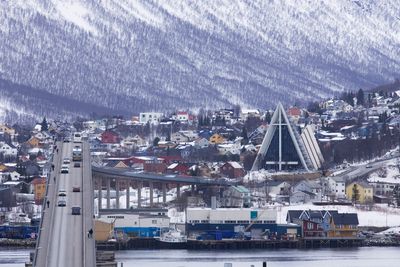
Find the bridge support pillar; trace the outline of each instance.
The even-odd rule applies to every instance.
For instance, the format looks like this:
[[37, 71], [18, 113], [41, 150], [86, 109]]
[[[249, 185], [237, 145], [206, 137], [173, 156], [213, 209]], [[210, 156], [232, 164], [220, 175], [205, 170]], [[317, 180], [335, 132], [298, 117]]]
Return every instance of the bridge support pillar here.
[[154, 185], [153, 187], [153, 182], [149, 182], [149, 188], [150, 194], [149, 192], [150, 198], [150, 207], [153, 207], [153, 189]]
[[137, 198], [138, 196], [137, 203], [137, 207], [140, 208], [141, 206], [141, 194], [142, 186], [142, 182], [138, 182], [137, 185], [138, 185], [137, 188]]
[[177, 198], [180, 198], [180, 184], [177, 184]]
[[115, 183], [116, 197], [116, 209], [119, 209], [120, 205], [119, 206], [120, 195], [119, 188], [120, 190], [119, 180], [116, 179]]
[[102, 183], [103, 179], [101, 178], [97, 178], [98, 190], [98, 210], [102, 209]]
[[126, 188], [126, 208], [129, 209], [130, 207], [130, 182], [128, 179], [126, 182], [127, 187]]
[[165, 203], [166, 205], [166, 183], [162, 183], [162, 192], [163, 196], [162, 194], [163, 201], [162, 199], [164, 205]]
[[107, 203], [106, 201], [107, 205], [107, 209], [110, 209], [110, 179], [109, 177], [106, 181], [106, 195]]

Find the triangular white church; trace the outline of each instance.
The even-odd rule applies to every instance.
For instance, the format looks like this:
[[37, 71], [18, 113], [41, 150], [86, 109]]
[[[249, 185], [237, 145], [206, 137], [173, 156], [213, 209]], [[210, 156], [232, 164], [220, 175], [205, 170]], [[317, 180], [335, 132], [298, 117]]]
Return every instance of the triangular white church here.
[[310, 125], [304, 128], [301, 136], [289, 119], [281, 103], [279, 103], [273, 115], [259, 151], [253, 165], [252, 170], [267, 169], [272, 169], [280, 171], [299, 169], [303, 169], [306, 171], [311, 171], [319, 169], [324, 161], [322, 154], [315, 137], [313, 127]]

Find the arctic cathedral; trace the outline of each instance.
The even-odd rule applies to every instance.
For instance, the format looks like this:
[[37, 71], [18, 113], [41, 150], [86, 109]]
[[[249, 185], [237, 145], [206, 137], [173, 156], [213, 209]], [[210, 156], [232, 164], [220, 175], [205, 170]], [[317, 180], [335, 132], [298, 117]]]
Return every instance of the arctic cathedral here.
[[273, 115], [268, 129], [251, 170], [267, 169], [265, 170], [272, 169], [278, 171], [302, 170], [309, 172], [317, 170], [321, 167], [324, 160], [316, 139], [314, 135], [314, 128], [310, 125], [306, 126], [300, 134], [289, 119], [281, 103], [279, 103]]

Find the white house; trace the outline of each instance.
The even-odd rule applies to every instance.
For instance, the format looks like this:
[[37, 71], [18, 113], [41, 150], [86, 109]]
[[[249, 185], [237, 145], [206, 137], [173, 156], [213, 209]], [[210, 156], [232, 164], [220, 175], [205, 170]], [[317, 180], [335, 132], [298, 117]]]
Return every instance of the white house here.
[[267, 181], [265, 186], [268, 194], [272, 197], [276, 196], [277, 195], [282, 195], [287, 193], [289, 188], [290, 188], [290, 184], [284, 181]]
[[180, 132], [176, 132], [171, 135], [171, 142], [177, 143], [184, 142], [188, 142], [190, 141], [189, 137], [184, 134]]
[[322, 186], [323, 194], [337, 199], [346, 198], [345, 187], [345, 181], [343, 178], [339, 177], [332, 177], [330, 176], [325, 178], [322, 182]]
[[7, 157], [16, 157], [18, 152], [17, 148], [14, 145], [5, 143], [6, 142], [1, 142], [0, 145], [0, 153]]
[[158, 124], [163, 117], [164, 116], [163, 113], [153, 112], [147, 112], [143, 113], [140, 113], [139, 118], [140, 123], [145, 124], [148, 122], [151, 124]]
[[218, 150], [221, 155], [225, 155], [229, 153], [235, 155], [235, 154], [239, 155], [240, 154], [241, 146], [240, 142], [234, 142], [230, 143], [227, 143], [219, 144], [217, 147]]
[[208, 147], [209, 145], [209, 141], [205, 138], [199, 138], [195, 140], [194, 139], [194, 144], [195, 148], [199, 149]]
[[314, 201], [321, 201], [322, 197], [322, 188], [323, 187], [314, 181], [305, 180], [301, 181], [292, 187], [292, 192], [293, 194], [300, 191], [300, 192], [307, 193], [311, 193], [311, 199]]
[[179, 111], [178, 113], [177, 111], [176, 119], [180, 121], [181, 122], [188, 122], [189, 118], [189, 113], [184, 111]]

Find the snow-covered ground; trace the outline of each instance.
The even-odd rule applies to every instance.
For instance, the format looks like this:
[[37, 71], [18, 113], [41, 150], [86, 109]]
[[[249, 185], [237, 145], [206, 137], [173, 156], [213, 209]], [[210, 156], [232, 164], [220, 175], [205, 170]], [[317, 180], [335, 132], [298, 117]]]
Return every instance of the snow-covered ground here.
[[393, 159], [386, 163], [385, 167], [370, 174], [369, 178], [368, 179], [369, 182], [376, 182], [395, 183], [400, 183], [400, 173], [399, 166], [400, 168], [400, 163], [398, 159]]

